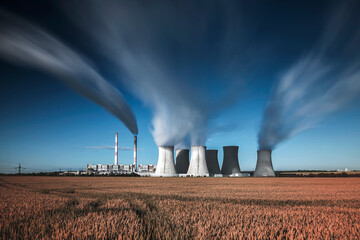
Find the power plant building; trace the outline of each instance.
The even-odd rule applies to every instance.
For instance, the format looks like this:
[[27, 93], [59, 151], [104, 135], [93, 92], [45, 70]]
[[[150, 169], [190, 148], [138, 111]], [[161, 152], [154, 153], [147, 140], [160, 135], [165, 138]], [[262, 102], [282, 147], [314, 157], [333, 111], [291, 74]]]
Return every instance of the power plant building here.
[[156, 165], [152, 164], [145, 165], [143, 164], [139, 164], [138, 167], [138, 172], [145, 172], [150, 173], [155, 172]]

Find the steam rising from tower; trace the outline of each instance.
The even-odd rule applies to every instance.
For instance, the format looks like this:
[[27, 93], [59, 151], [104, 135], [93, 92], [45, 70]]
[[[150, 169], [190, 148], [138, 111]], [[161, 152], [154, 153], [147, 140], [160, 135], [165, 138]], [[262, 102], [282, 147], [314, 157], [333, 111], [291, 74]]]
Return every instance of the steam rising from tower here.
[[[235, 103], [239, 95], [239, 91], [242, 86], [239, 82], [239, 76], [243, 65], [240, 59], [245, 58], [247, 62], [248, 41], [244, 37], [245, 26], [239, 24], [241, 14], [236, 14], [235, 9], [239, 9], [237, 1], [223, 1], [208, 3], [189, 0], [180, 3], [163, 0], [153, 2], [145, 1], [111, 1], [81, 0], [70, 4], [64, 2], [66, 13], [86, 31], [96, 43], [99, 50], [119, 72], [120, 79], [127, 88], [150, 108], [153, 113], [152, 126], [152, 134], [157, 146], [168, 145], [175, 146], [189, 136], [192, 145], [203, 145], [206, 141], [206, 132], [210, 118], [223, 109]], [[208, 38], [209, 29], [221, 33], [209, 43]], [[218, 86], [217, 96], [210, 96], [212, 88], [206, 89], [214, 83]], [[210, 77], [204, 76], [203, 71], [206, 68]], [[193, 21], [194, 12], [197, 18], [202, 21]], [[204, 87], [204, 78], [208, 79]], [[182, 51], [173, 51], [180, 48]]]
[[333, 113], [341, 109], [360, 95], [360, 58], [359, 43], [360, 29], [356, 23], [352, 25], [347, 23], [354, 22], [360, 22], [360, 16], [356, 10], [359, 8], [351, 6], [360, 3], [357, 1], [340, 1], [343, 5], [337, 6], [332, 17], [324, 30], [320, 40], [313, 50], [293, 64], [281, 77], [279, 81], [274, 88], [270, 97], [264, 113], [260, 130], [258, 136], [258, 141], [259, 149], [273, 149], [280, 143], [311, 127]]

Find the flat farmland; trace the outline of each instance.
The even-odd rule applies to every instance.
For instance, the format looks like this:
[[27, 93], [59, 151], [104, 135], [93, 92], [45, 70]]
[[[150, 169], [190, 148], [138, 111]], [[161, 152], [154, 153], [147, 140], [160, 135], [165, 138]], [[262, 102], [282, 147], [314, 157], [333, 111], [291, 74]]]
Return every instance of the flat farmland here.
[[360, 178], [136, 178], [114, 177], [43, 177], [1, 176], [0, 181], [0, 239], [245, 239], [360, 239]]

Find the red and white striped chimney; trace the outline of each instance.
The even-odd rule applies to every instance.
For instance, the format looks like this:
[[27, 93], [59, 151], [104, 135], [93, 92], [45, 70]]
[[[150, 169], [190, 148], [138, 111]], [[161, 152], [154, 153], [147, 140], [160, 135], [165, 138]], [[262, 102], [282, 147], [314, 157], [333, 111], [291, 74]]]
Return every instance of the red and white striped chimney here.
[[137, 137], [135, 134], [134, 139], [134, 171], [137, 171]]
[[118, 133], [115, 133], [115, 156], [114, 165], [118, 165]]

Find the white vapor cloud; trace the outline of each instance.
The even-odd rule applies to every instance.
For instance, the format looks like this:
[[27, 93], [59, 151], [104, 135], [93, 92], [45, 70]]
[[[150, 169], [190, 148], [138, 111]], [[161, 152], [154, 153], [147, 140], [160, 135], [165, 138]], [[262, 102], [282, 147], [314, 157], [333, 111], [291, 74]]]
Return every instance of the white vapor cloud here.
[[264, 114], [260, 131], [258, 135], [258, 143], [260, 149], [273, 149], [280, 143], [313, 126], [331, 114], [341, 109], [360, 95], [360, 51], [359, 47], [360, 33], [360, 24], [355, 24], [351, 25], [350, 19], [355, 18], [360, 23], [360, 19], [358, 13], [353, 12], [357, 3], [353, 1], [345, 1], [342, 6], [337, 8], [325, 29], [323, 34], [318, 44], [313, 51], [301, 58], [284, 73], [275, 87], [270, 98]]

